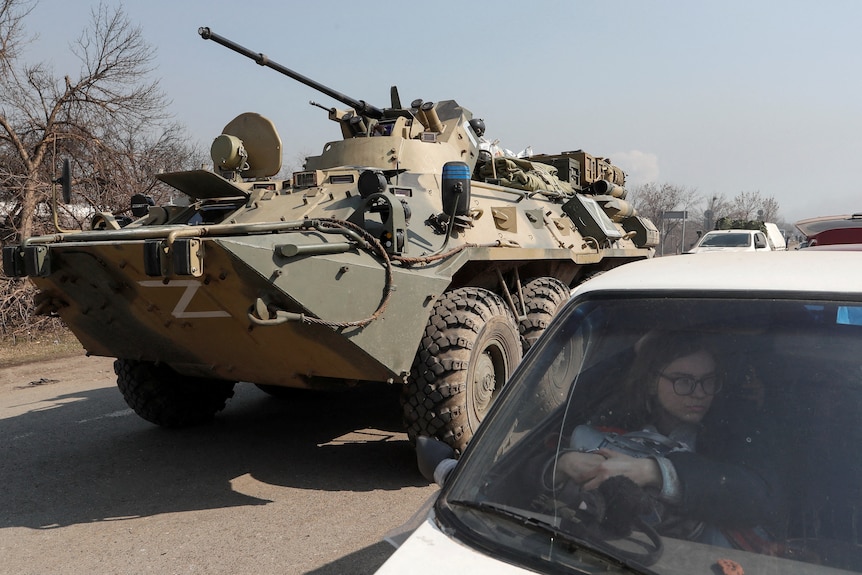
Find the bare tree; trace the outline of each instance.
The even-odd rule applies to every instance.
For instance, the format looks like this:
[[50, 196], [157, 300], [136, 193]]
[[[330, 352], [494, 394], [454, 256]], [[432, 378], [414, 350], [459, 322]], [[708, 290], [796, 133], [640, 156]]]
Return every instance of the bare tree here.
[[748, 220], [775, 221], [779, 218], [779, 205], [775, 198], [771, 196], [766, 198], [762, 197], [759, 191], [749, 192], [744, 191], [737, 194], [732, 200], [727, 217], [737, 220]]
[[761, 208], [763, 220], [764, 221], [776, 222], [780, 220], [779, 209], [779, 204], [774, 197], [770, 196], [771, 197], [764, 198], [761, 204]]
[[[152, 196], [156, 203], [167, 203], [177, 192], [155, 179], [154, 175], [160, 172], [185, 169], [195, 164], [202, 152], [188, 142], [183, 128], [176, 124], [168, 124], [160, 127], [158, 132], [148, 129], [117, 125], [103, 138], [93, 141], [85, 142], [78, 154], [76, 185], [85, 191], [82, 199], [95, 211], [106, 211], [118, 215], [128, 209], [130, 196], [139, 193]], [[106, 153], [106, 147], [110, 147], [110, 153]]]
[[[144, 165], [168, 145], [174, 148], [174, 162], [188, 159], [189, 149], [183, 142], [180, 128], [170, 123], [165, 113], [167, 102], [156, 81], [149, 80], [154, 51], [145, 41], [139, 28], [130, 24], [122, 9], [100, 5], [92, 11], [92, 22], [70, 49], [80, 62], [79, 75], [58, 77], [43, 63], [32, 65], [18, 63], [14, 46], [12, 42], [6, 53], [12, 55], [0, 79], [0, 155], [5, 161], [6, 170], [0, 177], [9, 193], [6, 223], [17, 237], [27, 237], [37, 230], [37, 206], [49, 198], [60, 157], [72, 157], [76, 175], [76, 188], [95, 209], [115, 211], [125, 201], [131, 188], [152, 186]], [[26, 14], [29, 5], [22, 0], [0, 0], [16, 15]], [[21, 16], [8, 27], [10, 41], [21, 36]]]
[[25, 42], [21, 39], [23, 34], [22, 23], [23, 19], [28, 15], [34, 6], [29, 0], [0, 0], [0, 73], [5, 73], [10, 62], [16, 59], [19, 48]]
[[[91, 22], [70, 49], [81, 64], [77, 74], [58, 75], [45, 63], [29, 64], [20, 62], [21, 46], [26, 41], [24, 23], [33, 6], [33, 0], [0, 0], [0, 243], [43, 232], [50, 219], [50, 209], [41, 209], [50, 197], [61, 158], [70, 158], [73, 166], [76, 201], [95, 211], [124, 212], [132, 193], [146, 193], [158, 197], [168, 189], [155, 183], [154, 173], [190, 168], [201, 153], [186, 138], [183, 128], [166, 117], [167, 102], [156, 81], [149, 80], [154, 51], [144, 40], [140, 29], [131, 25], [120, 7], [112, 10], [101, 4], [93, 10]], [[59, 327], [57, 319], [32, 317], [34, 287], [20, 278], [0, 278], [0, 336], [28, 337], [40, 330]], [[62, 226], [84, 228], [84, 218], [79, 211], [68, 211]]]
[[699, 195], [696, 189], [672, 184], [651, 182], [637, 186], [631, 190], [630, 200], [640, 215], [647, 217], [655, 223], [661, 233], [661, 242], [660, 253], [665, 253], [666, 249], [672, 253], [679, 251], [679, 247], [686, 244], [689, 235], [694, 233], [690, 230], [685, 230], [685, 238], [682, 234], [687, 220], [667, 217], [670, 212], [689, 211], [699, 199]]

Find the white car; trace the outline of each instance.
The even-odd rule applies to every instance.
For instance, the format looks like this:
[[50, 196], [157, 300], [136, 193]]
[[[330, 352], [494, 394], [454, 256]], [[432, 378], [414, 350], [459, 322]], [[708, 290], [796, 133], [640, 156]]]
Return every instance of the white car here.
[[862, 572], [862, 424], [862, 253], [801, 251], [770, 254], [726, 253], [704, 258], [675, 256], [626, 264], [580, 285], [512, 376], [460, 460], [447, 459], [448, 447], [434, 440], [421, 440], [416, 449], [423, 473], [443, 486], [427, 518], [376, 573], [380, 575], [422, 574], [631, 573], [668, 574], [758, 573], [809, 574]]
[[773, 248], [764, 232], [758, 230], [738, 229], [729, 229], [727, 230], [713, 230], [705, 233], [688, 253], [707, 253], [721, 251], [772, 251]]

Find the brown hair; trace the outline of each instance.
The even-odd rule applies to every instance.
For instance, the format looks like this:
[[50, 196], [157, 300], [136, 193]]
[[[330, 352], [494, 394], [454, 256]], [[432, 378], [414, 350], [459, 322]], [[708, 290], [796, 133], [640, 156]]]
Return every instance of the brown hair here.
[[623, 418], [628, 429], [638, 429], [651, 422], [654, 396], [658, 384], [659, 374], [664, 368], [676, 359], [704, 351], [714, 356], [717, 354], [701, 335], [691, 332], [654, 330], [643, 336], [635, 345], [635, 358], [623, 382]]

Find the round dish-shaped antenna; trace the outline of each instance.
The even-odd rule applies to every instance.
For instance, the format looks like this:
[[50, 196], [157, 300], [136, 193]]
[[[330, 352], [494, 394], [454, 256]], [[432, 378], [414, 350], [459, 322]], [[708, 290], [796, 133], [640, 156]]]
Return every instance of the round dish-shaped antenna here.
[[239, 138], [247, 154], [248, 169], [242, 170], [242, 176], [246, 178], [264, 178], [274, 176], [281, 170], [282, 162], [282, 141], [272, 121], [256, 113], [247, 112], [239, 115], [225, 126], [221, 133]]

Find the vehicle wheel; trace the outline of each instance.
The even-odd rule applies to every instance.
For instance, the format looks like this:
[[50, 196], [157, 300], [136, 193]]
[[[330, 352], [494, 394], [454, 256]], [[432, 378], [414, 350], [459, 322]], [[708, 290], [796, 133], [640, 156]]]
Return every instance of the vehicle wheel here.
[[463, 451], [505, 382], [522, 358], [522, 350], [515, 319], [500, 297], [485, 289], [466, 287], [445, 294], [435, 305], [416, 355], [402, 398], [402, 405], [409, 438], [413, 443], [418, 435], [435, 437], [447, 443], [459, 454]]
[[[559, 309], [568, 299], [571, 289], [560, 280], [552, 277], [541, 277], [529, 281], [522, 289], [526, 317], [519, 321], [519, 328], [525, 352], [532, 347], [544, 332]], [[537, 384], [538, 404], [542, 410], [538, 415], [543, 417], [563, 402], [572, 380], [567, 375], [562, 377], [546, 377]], [[579, 364], [566, 362], [555, 367], [554, 374], [561, 370], [572, 371]], [[516, 309], [521, 310], [520, 299], [516, 293], [515, 300]]]
[[[552, 277], [541, 277], [529, 281], [522, 289], [526, 317], [519, 321], [519, 330], [524, 343], [525, 352], [536, 342], [547, 327], [561, 305], [567, 301], [570, 295], [570, 288], [560, 280]], [[516, 309], [521, 310], [520, 299], [515, 293], [515, 303]]]
[[117, 376], [117, 384], [127, 404], [142, 418], [161, 426], [174, 428], [187, 427], [210, 421], [214, 415], [225, 407], [227, 399], [233, 396], [234, 382], [221, 380], [190, 377], [179, 374], [168, 366], [151, 362], [126, 359], [117, 359], [114, 363], [114, 370]]

